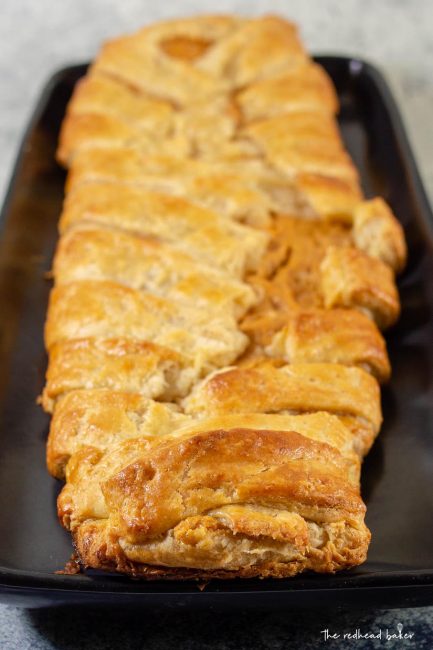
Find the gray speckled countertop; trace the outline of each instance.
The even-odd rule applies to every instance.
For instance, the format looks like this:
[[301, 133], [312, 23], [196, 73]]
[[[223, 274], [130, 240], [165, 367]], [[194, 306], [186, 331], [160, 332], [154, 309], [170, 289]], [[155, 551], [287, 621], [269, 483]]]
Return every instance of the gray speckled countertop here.
[[[24, 610], [2, 607], [0, 611], [0, 647], [4, 650], [189, 650], [313, 650], [318, 648], [347, 649], [431, 650], [433, 643], [433, 608], [410, 609], [381, 612], [377, 610], [335, 614], [331, 612], [297, 612], [271, 613], [239, 611], [223, 615], [213, 612], [131, 612], [84, 609]], [[343, 639], [344, 634], [355, 634], [358, 628], [362, 635], [378, 635], [381, 631], [381, 638], [357, 640]], [[386, 639], [398, 632], [397, 625], [402, 625], [401, 633], [408, 636], [405, 640]], [[323, 630], [328, 629], [330, 634], [340, 634], [339, 638], [324, 640]]]
[[[5, 189], [21, 135], [43, 84], [55, 70], [67, 64], [86, 61], [93, 56], [102, 40], [158, 18], [208, 11], [251, 13], [275, 12], [285, 14], [300, 24], [305, 42], [311, 52], [352, 54], [370, 60], [384, 72], [401, 109], [427, 191], [433, 202], [433, 130], [430, 123], [433, 110], [433, 0], [295, 0], [217, 0], [179, 0], [172, 2], [139, 0], [3, 0], [1, 7], [0, 40], [0, 196]], [[254, 648], [261, 649], [335, 647], [347, 647], [348, 642], [341, 639], [324, 642], [321, 630], [327, 628], [341, 634], [360, 628], [364, 632], [395, 630], [398, 622], [415, 635], [411, 641], [350, 641], [355, 648], [433, 648], [433, 608], [342, 613], [258, 615], [244, 612], [236, 615], [177, 613], [143, 614], [101, 611], [89, 609], [30, 611], [0, 605], [0, 650], [30, 649], [45, 650], [53, 648], [105, 650], [143, 648], [233, 649]]]

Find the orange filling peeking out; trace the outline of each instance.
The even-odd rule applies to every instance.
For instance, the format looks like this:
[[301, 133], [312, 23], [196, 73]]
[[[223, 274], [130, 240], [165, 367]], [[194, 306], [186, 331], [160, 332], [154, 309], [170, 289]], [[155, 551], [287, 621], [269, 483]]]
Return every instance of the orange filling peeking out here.
[[164, 53], [173, 58], [181, 59], [187, 61], [193, 61], [203, 55], [212, 43], [206, 40], [187, 36], [177, 36], [161, 41], [160, 46]]

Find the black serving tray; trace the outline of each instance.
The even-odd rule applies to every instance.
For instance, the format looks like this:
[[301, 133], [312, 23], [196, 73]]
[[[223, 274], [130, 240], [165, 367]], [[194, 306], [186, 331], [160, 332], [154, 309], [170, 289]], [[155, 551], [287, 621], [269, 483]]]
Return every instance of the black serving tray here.
[[433, 604], [433, 219], [396, 106], [379, 71], [363, 61], [341, 57], [317, 57], [335, 82], [341, 104], [340, 123], [345, 142], [361, 173], [366, 195], [382, 195], [390, 204], [405, 228], [410, 254], [408, 267], [399, 282], [403, 308], [401, 320], [387, 336], [393, 369], [392, 381], [383, 391], [384, 427], [364, 465], [362, 482], [372, 540], [367, 563], [356, 569], [333, 576], [305, 575], [289, 579], [214, 581], [201, 590], [192, 582], [140, 582], [121, 576], [92, 573], [72, 576], [55, 574], [68, 560], [72, 551], [70, 537], [57, 523], [55, 501], [61, 485], [48, 475], [45, 466], [45, 444], [49, 421], [35, 401], [43, 386], [46, 359], [43, 344], [43, 329], [50, 283], [44, 277], [50, 269], [63, 193], [64, 173], [55, 163], [54, 155], [59, 128], [73, 86], [86, 70], [84, 65], [65, 68], [53, 76], [43, 93], [23, 141], [1, 217], [0, 262], [0, 601], [30, 607], [68, 603], [232, 608], [238, 605], [265, 608], [357, 605], [399, 607]]

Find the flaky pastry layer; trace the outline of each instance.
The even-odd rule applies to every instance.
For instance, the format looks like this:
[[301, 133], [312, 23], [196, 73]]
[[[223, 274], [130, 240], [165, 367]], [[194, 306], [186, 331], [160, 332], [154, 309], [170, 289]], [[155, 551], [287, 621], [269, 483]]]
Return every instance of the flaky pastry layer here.
[[364, 200], [357, 170], [346, 150], [337, 125], [338, 98], [328, 74], [308, 57], [293, 24], [274, 15], [252, 18], [210, 15], [162, 22], [105, 43], [86, 75], [75, 88], [60, 133], [57, 158], [69, 171], [59, 228], [61, 237], [53, 263], [53, 283], [45, 332], [49, 361], [42, 405], [53, 414], [47, 448], [48, 471], [67, 482], [58, 499], [59, 520], [70, 530], [82, 565], [146, 578], [285, 577], [307, 570], [332, 573], [364, 562], [370, 538], [359, 488], [360, 463], [378, 434], [381, 422], [379, 382], [389, 380], [390, 365], [381, 331], [396, 321], [400, 307], [394, 277], [405, 265], [406, 248], [402, 229], [384, 200]]
[[89, 227], [69, 230], [59, 242], [53, 265], [53, 271], [57, 286], [81, 280], [105, 280], [118, 283], [134, 289], [155, 294], [172, 301], [205, 308], [227, 312], [232, 311], [234, 316], [240, 318], [256, 301], [256, 295], [249, 285], [233, 277], [228, 273], [201, 262], [160, 241], [109, 228]]
[[[141, 439], [126, 441], [104, 455], [88, 446], [71, 460], [68, 469], [68, 482], [59, 499], [59, 517], [72, 532], [84, 562], [94, 564], [95, 556], [113, 565], [130, 562], [145, 565], [191, 568], [207, 571], [250, 571], [251, 576], [276, 563], [289, 564], [298, 571], [319, 566], [327, 572], [355, 564], [366, 551], [370, 535], [362, 520], [365, 508], [351, 477], [353, 466], [336, 448], [293, 431], [242, 429], [214, 430], [145, 442]], [[88, 536], [89, 525], [98, 537]], [[83, 531], [87, 543], [81, 543]]]

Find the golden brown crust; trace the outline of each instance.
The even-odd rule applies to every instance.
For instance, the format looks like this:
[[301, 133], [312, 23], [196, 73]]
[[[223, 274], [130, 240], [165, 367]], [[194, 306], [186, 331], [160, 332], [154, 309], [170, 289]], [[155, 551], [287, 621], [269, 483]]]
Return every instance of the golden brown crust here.
[[[193, 155], [195, 147], [209, 149], [205, 142], [211, 140], [213, 149], [232, 137], [237, 115], [229, 108], [221, 110], [220, 102], [230, 91], [258, 79], [290, 69], [307, 60], [292, 24], [272, 17], [246, 21], [228, 18], [223, 24], [216, 18], [193, 21], [171, 21], [144, 29], [130, 36], [117, 39], [105, 44], [90, 71], [89, 81], [80, 87], [73, 100], [61, 133], [58, 157], [63, 164], [70, 165], [79, 150], [93, 146], [117, 146], [131, 142], [138, 143], [148, 151], [157, 150], [175, 151], [177, 155]], [[267, 65], [257, 59], [266, 51]], [[116, 104], [117, 110], [106, 108], [107, 104]], [[193, 103], [192, 115], [186, 115]], [[148, 119], [141, 117], [148, 112]]]
[[155, 192], [167, 192], [177, 196], [181, 196], [231, 219], [259, 227], [271, 225], [271, 212], [284, 212], [298, 200], [299, 191], [290, 180], [267, 167], [261, 160], [209, 160], [205, 158], [182, 158], [169, 154], [151, 155], [136, 146], [121, 146], [114, 148], [90, 148], [77, 153], [68, 178], [68, 187], [70, 192], [84, 183], [104, 182], [119, 183], [140, 187]]
[[53, 264], [53, 273], [57, 285], [62, 285], [81, 280], [105, 280], [119, 283], [131, 288], [155, 294], [172, 301], [209, 309], [231, 312], [237, 317], [242, 316], [256, 301], [256, 296], [249, 285], [232, 277], [227, 273], [200, 262], [171, 246], [150, 238], [107, 228], [90, 227], [68, 231], [60, 240]]
[[80, 150], [90, 148], [97, 147], [101, 149], [124, 145], [135, 140], [137, 134], [134, 128], [116, 118], [109, 115], [101, 115], [85, 114], [83, 115], [70, 115], [65, 121], [62, 126], [57, 154], [58, 161], [67, 166], [72, 165], [74, 155]]
[[191, 386], [196, 374], [192, 365], [186, 358], [172, 350], [149, 342], [126, 338], [97, 339], [93, 338], [75, 338], [53, 344], [50, 349], [49, 362], [46, 377], [46, 383], [42, 396], [42, 403], [45, 411], [52, 412], [56, 401], [63, 394], [75, 390], [101, 388], [141, 393], [144, 397], [169, 401], [186, 394]]
[[321, 286], [325, 307], [330, 308], [341, 307], [358, 309], [374, 320], [381, 329], [387, 328], [396, 321], [400, 313], [400, 303], [392, 269], [379, 259], [372, 257], [353, 247], [345, 247], [339, 248], [329, 247], [321, 265]]
[[[132, 35], [107, 42], [103, 47], [92, 67], [93, 70], [107, 74], [138, 90], [169, 101], [179, 107], [190, 103], [191, 98], [211, 100], [227, 88], [227, 82], [201, 68], [197, 64], [202, 57], [195, 58], [179, 56], [179, 48], [167, 47], [167, 42], [174, 37], [182, 37], [184, 45], [183, 50], [192, 50], [185, 42], [196, 43], [198, 39], [210, 42], [229, 34], [238, 21], [230, 17], [222, 23], [218, 18], [206, 18], [197, 20], [169, 21], [145, 28]], [[207, 49], [203, 49], [200, 54], [205, 55]]]
[[215, 212], [201, 207], [181, 197], [149, 191], [134, 187], [109, 183], [94, 182], [83, 184], [67, 195], [59, 226], [62, 234], [69, 228], [89, 224], [116, 228], [158, 239], [171, 245], [194, 258], [229, 272], [236, 277], [241, 277], [248, 270], [253, 270], [259, 263], [268, 243], [267, 233], [224, 219]]
[[[116, 182], [138, 186], [155, 191], [167, 191], [171, 194], [193, 198], [194, 202], [209, 208], [231, 218], [254, 225], [268, 225], [271, 212], [313, 216], [322, 216], [334, 220], [352, 223], [352, 213], [362, 197], [359, 187], [351, 181], [330, 176], [328, 171], [323, 174], [302, 171], [288, 177], [271, 168], [263, 157], [235, 160], [182, 158], [174, 156], [172, 149], [163, 155], [146, 154], [137, 146], [110, 146], [82, 148], [76, 153], [67, 181], [67, 188], [71, 191], [83, 183], [94, 182]], [[244, 138], [239, 138], [229, 146], [244, 148], [250, 153], [257, 153], [257, 149]]]
[[[131, 440], [117, 447], [106, 457], [84, 450], [87, 460], [78, 464], [74, 461], [68, 473], [69, 482], [59, 500], [59, 516], [74, 532], [82, 559], [86, 562], [93, 551], [80, 544], [80, 528], [92, 519], [106, 520], [101, 532], [131, 562], [143, 564], [160, 564], [207, 569], [236, 569], [257, 564], [271, 567], [275, 563], [298, 560], [298, 571], [316, 566], [328, 571], [331, 560], [338, 566], [338, 556], [345, 555], [346, 564], [351, 554], [350, 539], [356, 530], [357, 538], [355, 556], [365, 551], [370, 535], [361, 521], [365, 508], [350, 480], [351, 465], [333, 446], [307, 438], [293, 431], [232, 429], [207, 431], [143, 444]], [[86, 464], [93, 466], [104, 496], [87, 501], [91, 485], [82, 490], [89, 472]], [[130, 465], [113, 475], [113, 469], [123, 461]], [[336, 554], [331, 550], [339, 546], [345, 551]], [[217, 458], [218, 473], [214, 473]]]
[[312, 551], [308, 561], [304, 558], [282, 561], [269, 561], [250, 566], [239, 567], [233, 570], [215, 569], [206, 569], [150, 565], [129, 560], [118, 542], [109, 535], [104, 521], [92, 521], [84, 524], [73, 534], [74, 544], [82, 563], [86, 567], [109, 571], [117, 571], [134, 577], [149, 580], [198, 580], [248, 578], [284, 578], [291, 577], [305, 570], [310, 570], [323, 573], [333, 573], [339, 570], [349, 569], [365, 561], [367, 548], [370, 538], [370, 532], [361, 526], [352, 528], [348, 536], [349, 541], [348, 548], [344, 548], [339, 544], [322, 551]]
[[227, 430], [243, 428], [258, 430], [296, 431], [306, 437], [316, 441], [328, 444], [337, 449], [341, 454], [349, 459], [352, 465], [350, 476], [354, 483], [359, 480], [358, 471], [358, 452], [355, 448], [353, 434], [347, 424], [342, 422], [341, 418], [324, 411], [315, 413], [301, 414], [237, 413], [232, 413], [191, 420], [182, 424], [177, 434], [184, 435], [190, 435], [194, 433], [200, 433], [207, 430]]
[[402, 271], [406, 262], [407, 252], [403, 229], [384, 200], [379, 197], [372, 200], [359, 203], [354, 212], [354, 241], [357, 247], [373, 257], [381, 260], [388, 265], [397, 273]]
[[47, 463], [49, 471], [57, 478], [64, 478], [66, 465], [71, 455], [86, 447], [92, 447], [98, 450], [105, 450], [118, 441], [139, 438], [147, 439], [156, 436], [171, 433], [174, 428], [183, 426], [189, 422], [189, 418], [185, 416], [172, 404], [157, 403], [137, 393], [99, 389], [95, 390], [72, 390], [59, 398], [56, 403], [49, 433], [47, 448]]
[[283, 76], [275, 77], [249, 85], [248, 87], [237, 95], [237, 101], [242, 111], [244, 120], [249, 122], [270, 117], [278, 114], [316, 111], [330, 115], [335, 114], [338, 109], [338, 101], [335, 90], [329, 77], [321, 66], [309, 62], [290, 71]]
[[326, 362], [360, 367], [371, 373], [381, 382], [388, 381], [390, 374], [390, 365], [383, 337], [368, 317], [356, 311], [339, 309], [325, 310], [297, 310], [287, 318], [287, 325], [274, 336], [271, 343], [266, 349], [267, 354], [290, 363]]
[[42, 403], [53, 415], [47, 448], [48, 471], [67, 482], [58, 499], [59, 518], [71, 534], [83, 565], [149, 579], [193, 579], [291, 576], [302, 571], [335, 572], [364, 562], [370, 538], [359, 488], [360, 463], [376, 437], [381, 421], [379, 382], [391, 374], [384, 341], [375, 323], [384, 328], [397, 318], [399, 307], [393, 274], [403, 267], [406, 255], [403, 232], [383, 200], [363, 201], [358, 174], [345, 148], [336, 123], [337, 95], [326, 72], [308, 58], [293, 24], [274, 15], [252, 18], [210, 15], [162, 22], [106, 43], [73, 95], [61, 130], [57, 157], [69, 170], [45, 334], [49, 363]]
[[[145, 459], [137, 461], [102, 483], [102, 488], [108, 510], [115, 509], [121, 518], [118, 524], [131, 543], [158, 536], [186, 517], [236, 503], [259, 503], [263, 505], [296, 503], [295, 511], [309, 513], [313, 510], [319, 520], [332, 521], [340, 517], [340, 511], [355, 514], [365, 509], [355, 491], [340, 489], [347, 480], [350, 467], [334, 449], [325, 443], [317, 443], [291, 431], [285, 432], [266, 430], [233, 429], [211, 431], [174, 441], [164, 441], [153, 447]], [[310, 482], [306, 485], [298, 478], [306, 471]], [[152, 481], [153, 485], [146, 494], [143, 489], [143, 483]], [[177, 492], [184, 496], [180, 501]]]
[[59, 161], [66, 166], [81, 147], [127, 142], [142, 136], [149, 146], [157, 147], [157, 140], [169, 136], [174, 117], [174, 110], [170, 103], [135, 91], [131, 88], [106, 75], [94, 73], [88, 75], [78, 82], [67, 110], [67, 116], [62, 125], [57, 154]]
[[199, 372], [232, 361], [245, 349], [247, 338], [239, 332], [234, 318], [229, 314], [216, 313], [210, 323], [206, 311], [185, 305], [180, 311], [172, 302], [151, 294], [137, 291], [112, 282], [88, 280], [55, 287], [51, 292], [45, 332], [46, 347], [49, 351], [54, 344], [77, 339], [93, 338], [97, 339], [124, 338], [150, 342], [172, 349], [190, 359]]
[[226, 78], [230, 88], [237, 89], [260, 80], [280, 75], [306, 62], [308, 58], [299, 38], [296, 26], [278, 16], [266, 15], [262, 17], [245, 20], [238, 24], [238, 28], [206, 52], [206, 56], [200, 63], [201, 68], [210, 71], [213, 75]]
[[337, 123], [330, 117], [316, 112], [302, 113], [283, 114], [253, 123], [246, 127], [244, 136], [252, 141], [270, 164], [284, 174], [292, 176], [303, 173], [315, 174], [337, 178], [352, 184], [356, 189], [358, 186], [358, 174], [350, 158], [344, 149], [338, 132]]
[[245, 150], [241, 143], [237, 143], [234, 139], [237, 122], [239, 118], [232, 100], [218, 96], [211, 105], [199, 103], [185, 109], [181, 112], [163, 113], [160, 117], [160, 124], [156, 121], [153, 129], [129, 118], [101, 108], [100, 113], [78, 111], [69, 113], [62, 126], [57, 154], [59, 162], [68, 167], [74, 167], [78, 156], [89, 150], [97, 149], [104, 151], [118, 150], [122, 152], [132, 147], [148, 154], [163, 154], [176, 157], [179, 161], [182, 157], [198, 155], [212, 158], [217, 152], [225, 155], [242, 154]]
[[348, 180], [327, 175], [323, 175], [304, 172], [296, 175], [296, 185], [300, 192], [304, 195], [311, 206], [312, 210], [318, 215], [334, 221], [340, 221], [344, 223], [352, 223], [352, 217], [353, 211], [362, 197], [362, 193], [359, 186]]
[[210, 429], [247, 427], [257, 429], [295, 430], [308, 438], [329, 444], [338, 449], [341, 454], [350, 460], [351, 466], [350, 478], [356, 484], [359, 480], [359, 454], [352, 431], [338, 417], [322, 412], [303, 415], [245, 414], [232, 414], [199, 420], [183, 414], [172, 404], [157, 403], [138, 394], [107, 390], [74, 390], [59, 398], [56, 402], [48, 440], [47, 461], [49, 471], [58, 478], [64, 478], [67, 461], [75, 454], [90, 446], [99, 452], [105, 452], [118, 442], [135, 438], [150, 439], [156, 436], [179, 435], [190, 435]]
[[205, 415], [232, 413], [277, 413], [282, 411], [305, 412], [324, 410], [340, 415], [347, 415], [360, 418], [370, 423], [377, 434], [381, 423], [380, 392], [376, 380], [363, 370], [335, 364], [317, 363], [283, 365], [276, 361], [259, 361], [246, 366], [218, 371], [198, 384], [184, 401], [184, 405], [186, 413]]
[[173, 117], [175, 111], [170, 103], [145, 94], [137, 92], [132, 88], [107, 75], [95, 72], [87, 75], [79, 80], [67, 108], [67, 115], [111, 115], [136, 126], [143, 130], [147, 130], [156, 136], [163, 136], [167, 127], [169, 119]]

